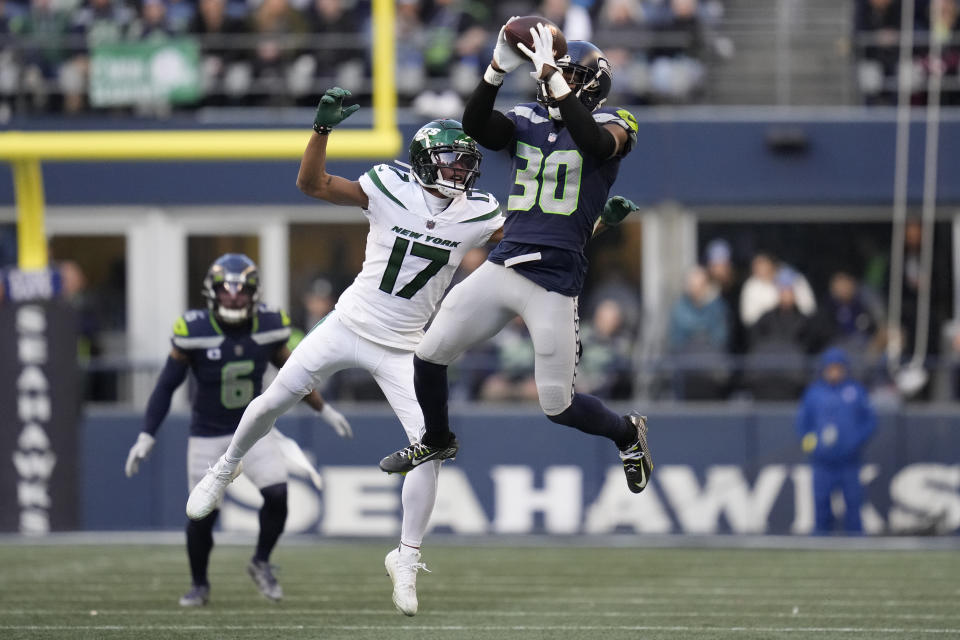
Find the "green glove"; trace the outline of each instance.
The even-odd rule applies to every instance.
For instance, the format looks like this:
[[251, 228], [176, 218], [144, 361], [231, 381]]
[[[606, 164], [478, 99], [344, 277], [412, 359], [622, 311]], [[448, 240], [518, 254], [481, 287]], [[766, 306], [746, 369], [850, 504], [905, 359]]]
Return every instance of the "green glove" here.
[[326, 91], [317, 108], [313, 127], [316, 132], [322, 134], [329, 134], [331, 129], [360, 108], [357, 104], [344, 108], [342, 104], [344, 97], [351, 97], [351, 92], [345, 89], [335, 87]]
[[614, 196], [607, 201], [602, 212], [601, 217], [602, 222], [608, 226], [616, 226], [630, 213], [640, 208], [630, 200], [620, 196]]

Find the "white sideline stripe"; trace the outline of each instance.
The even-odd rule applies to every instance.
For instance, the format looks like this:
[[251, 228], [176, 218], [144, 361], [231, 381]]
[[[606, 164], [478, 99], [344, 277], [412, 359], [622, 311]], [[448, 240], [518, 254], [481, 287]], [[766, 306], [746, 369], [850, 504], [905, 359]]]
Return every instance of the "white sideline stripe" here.
[[[676, 549], [680, 550], [701, 549], [799, 550], [900, 551], [933, 550], [960, 551], [960, 536], [951, 536], [817, 537], [808, 536], [699, 534], [588, 535], [554, 536], [540, 534], [508, 535], [493, 534], [476, 536], [443, 534], [431, 538], [431, 545], [447, 547], [467, 547], [502, 548], [509, 547], [562, 549], [571, 547], [582, 548]], [[27, 546], [103, 544], [122, 545], [183, 545], [183, 531], [107, 531], [55, 532], [39, 537], [0, 532], [0, 545], [23, 545]], [[339, 538], [326, 538], [312, 534], [292, 534], [283, 538], [285, 546], [305, 546], [331, 548], [358, 541]], [[222, 532], [218, 541], [219, 546], [248, 545], [251, 539], [249, 534]], [[369, 538], [358, 544], [391, 547], [393, 539]], [[497, 416], [494, 411], [485, 415]]]
[[665, 626], [647, 625], [625, 626], [607, 626], [593, 625], [589, 626], [489, 625], [475, 626], [459, 625], [286, 625], [216, 625], [32, 625], [0, 625], [0, 631], [211, 631], [277, 631], [300, 630], [365, 631], [463, 631], [467, 632], [486, 631], [652, 631], [711, 633], [794, 633], [913, 634], [947, 634], [960, 633], [960, 627], [941, 629], [834, 627], [750, 627], [744, 626], [724, 627]]
[[[570, 611], [503, 611], [481, 610], [446, 610], [440, 611], [419, 612], [418, 617], [437, 616], [528, 617], [537, 616], [555, 617], [588, 615], [595, 617], [615, 618], [644, 617], [716, 618], [735, 617], [763, 617], [800, 619], [811, 618], [875, 619], [879, 618], [899, 620], [941, 620], [960, 619], [960, 614], [930, 614], [820, 613], [802, 612], [795, 614], [788, 612], [730, 612], [646, 611], [641, 614], [624, 612]], [[384, 609], [336, 609], [322, 612], [315, 609], [283, 609], [278, 611], [241, 609], [226, 609], [218, 607], [216, 611], [197, 611], [194, 615], [219, 615], [264, 617], [274, 615], [290, 616], [295, 615], [325, 616], [346, 615], [383, 616], [396, 617], [396, 611]], [[183, 609], [134, 609], [130, 610], [98, 609], [97, 616], [152, 615], [183, 616]], [[0, 611], [0, 615], [90, 615], [87, 610], [72, 611], [59, 609], [10, 609]]]
[[[944, 600], [930, 601], [880, 601], [866, 597], [861, 600], [840, 601], [831, 599], [816, 599], [784, 598], [777, 600], [751, 599], [751, 605], [790, 608], [794, 606], [838, 609], [843, 608], [861, 609], [865, 604], [902, 608], [913, 610], [918, 608], [931, 609], [949, 608], [951, 611], [956, 610], [956, 602]], [[582, 598], [547, 598], [524, 599], [527, 604], [543, 603], [550, 606], [569, 604], [597, 607], [620, 605], [667, 605], [674, 606], [678, 603], [675, 598], [615, 598], [600, 600], [590, 600]], [[697, 606], [737, 606], [743, 604], [743, 598], [702, 598], [697, 598]], [[103, 603], [103, 595], [91, 595], [86, 597], [74, 596], [57, 599], [62, 603]], [[306, 595], [296, 598], [302, 603], [323, 603], [338, 600], [333, 596], [317, 596]], [[462, 594], [435, 593], [430, 597], [437, 601], [458, 600], [462, 599]], [[11, 597], [6, 599], [6, 603], [29, 604], [34, 599]]]

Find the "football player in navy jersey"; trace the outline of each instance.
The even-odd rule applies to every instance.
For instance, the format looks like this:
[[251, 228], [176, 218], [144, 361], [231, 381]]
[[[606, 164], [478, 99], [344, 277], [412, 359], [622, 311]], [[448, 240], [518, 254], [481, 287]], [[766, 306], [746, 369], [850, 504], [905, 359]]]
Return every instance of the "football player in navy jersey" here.
[[[262, 391], [262, 381], [268, 362], [280, 368], [291, 354], [286, 344], [291, 332], [288, 314], [260, 303], [259, 272], [254, 262], [243, 254], [225, 254], [216, 260], [205, 275], [203, 290], [208, 309], [188, 310], [173, 326], [173, 347], [148, 402], [143, 428], [129, 453], [125, 470], [127, 477], [134, 475], [154, 446], [156, 433], [167, 414], [175, 391], [192, 370], [197, 384], [193, 398], [187, 458], [189, 484], [192, 488], [227, 448], [247, 404]], [[244, 471], [265, 499], [259, 513], [260, 531], [254, 556], [246, 569], [262, 594], [273, 601], [282, 599], [282, 590], [271, 569], [268, 559], [284, 528], [287, 512], [287, 467], [282, 451], [291, 442], [274, 430], [274, 436], [259, 441], [246, 456]], [[181, 606], [202, 606], [208, 603], [210, 591], [207, 570], [213, 543], [213, 528], [220, 511], [216, 510], [200, 521], [189, 520], [186, 527], [187, 549], [192, 577], [192, 589], [180, 599]], [[353, 436], [349, 422], [314, 391], [304, 399], [343, 437]]]
[[646, 418], [636, 413], [621, 417], [604, 406], [597, 398], [573, 391], [579, 345], [577, 301], [588, 265], [582, 249], [600, 224], [616, 225], [637, 206], [621, 197], [606, 200], [622, 159], [636, 145], [637, 121], [627, 110], [602, 106], [611, 88], [612, 71], [601, 50], [589, 42], [569, 41], [567, 55], [554, 60], [552, 33], [541, 24], [531, 30], [533, 49], [519, 45], [533, 64], [538, 87], [536, 103], [519, 104], [505, 114], [492, 109], [503, 76], [525, 62], [524, 58], [509, 48], [502, 29], [489, 68], [465, 107], [463, 129], [485, 148], [505, 151], [511, 156], [514, 179], [508, 202], [503, 238], [484, 264], [451, 291], [415, 353], [415, 390], [425, 418], [425, 434], [420, 442], [384, 458], [379, 465], [384, 471], [404, 473], [426, 460], [453, 457], [459, 445], [448, 427], [446, 366], [466, 350], [498, 333], [513, 318], [520, 315], [529, 329], [535, 350], [535, 376], [541, 408], [551, 421], [610, 439], [617, 445], [630, 490], [637, 494], [645, 488], [654, 469], [646, 439]]

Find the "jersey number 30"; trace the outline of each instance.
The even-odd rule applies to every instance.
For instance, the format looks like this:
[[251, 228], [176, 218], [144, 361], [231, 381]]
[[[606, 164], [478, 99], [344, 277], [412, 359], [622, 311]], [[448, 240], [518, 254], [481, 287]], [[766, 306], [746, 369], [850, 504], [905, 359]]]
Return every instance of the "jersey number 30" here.
[[[413, 241], [410, 255], [428, 260], [428, 264], [408, 283], [393, 295], [407, 299], [411, 298], [434, 276], [448, 263], [450, 251]], [[379, 289], [392, 295], [410, 241], [398, 236], [393, 246], [389, 260], [380, 284]]]
[[[509, 195], [507, 208], [512, 211], [528, 211], [537, 203], [545, 214], [571, 215], [576, 209], [578, 204], [582, 172], [582, 156], [576, 150], [555, 150], [544, 159], [543, 152], [537, 147], [518, 142], [516, 153], [517, 158], [526, 159], [526, 167], [517, 170], [515, 181], [522, 189], [522, 193]], [[542, 168], [542, 180], [537, 180]]]

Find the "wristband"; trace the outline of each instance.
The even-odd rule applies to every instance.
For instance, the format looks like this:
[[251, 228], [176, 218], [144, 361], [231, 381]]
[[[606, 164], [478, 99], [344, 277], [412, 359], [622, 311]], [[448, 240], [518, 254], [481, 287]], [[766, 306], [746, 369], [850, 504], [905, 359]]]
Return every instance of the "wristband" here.
[[572, 92], [562, 73], [555, 71], [548, 78], [546, 82], [551, 97], [555, 99], [562, 99]]
[[505, 72], [496, 71], [490, 64], [484, 72], [483, 79], [484, 81], [494, 86], [501, 86], [505, 76]]
[[328, 126], [314, 124], [313, 129], [317, 134], [322, 135], [329, 135], [333, 129]]

